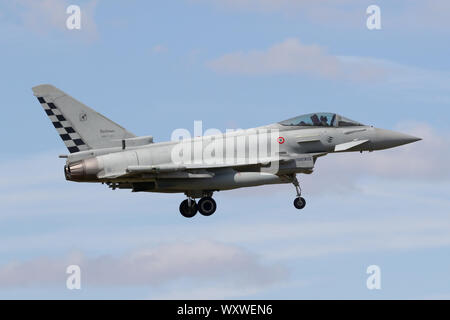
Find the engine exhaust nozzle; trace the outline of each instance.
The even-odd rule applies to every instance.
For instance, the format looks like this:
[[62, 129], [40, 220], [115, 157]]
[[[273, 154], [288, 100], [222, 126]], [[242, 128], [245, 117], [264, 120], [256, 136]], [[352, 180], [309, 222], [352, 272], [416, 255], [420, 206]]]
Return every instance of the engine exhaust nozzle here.
[[90, 158], [83, 160], [67, 164], [64, 169], [66, 180], [75, 181], [97, 181], [97, 175], [100, 170], [97, 158]]

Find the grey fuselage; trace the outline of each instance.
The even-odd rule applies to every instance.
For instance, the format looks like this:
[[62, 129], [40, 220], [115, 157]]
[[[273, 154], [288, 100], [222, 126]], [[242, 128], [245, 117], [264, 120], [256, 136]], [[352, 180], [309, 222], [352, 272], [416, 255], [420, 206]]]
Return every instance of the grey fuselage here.
[[[372, 151], [390, 148], [420, 140], [415, 137], [392, 131], [361, 125], [344, 127], [324, 126], [310, 127], [288, 126], [278, 123], [258, 128], [211, 136], [204, 136], [191, 139], [139, 145], [139, 143], [131, 144], [124, 140], [117, 147], [89, 150], [68, 155], [65, 171], [66, 179], [79, 182], [98, 182], [107, 183], [111, 188], [130, 189], [134, 191], [157, 192], [182, 192], [196, 197], [209, 192], [269, 184], [291, 183], [297, 173], [312, 173], [316, 159], [329, 153], [339, 152]], [[181, 144], [199, 144], [202, 153], [211, 148], [211, 144], [220, 142], [224, 149], [223, 156], [232, 161], [214, 162], [203, 158], [201, 162], [178, 163], [174, 162], [174, 149]], [[266, 156], [258, 157], [251, 154], [252, 144], [255, 138], [273, 152]], [[232, 153], [225, 151], [225, 146], [233, 141]], [[243, 149], [239, 151], [236, 142], [245, 141]], [[277, 170], [263, 170], [271, 167]], [[217, 148], [213, 155], [217, 157]]]

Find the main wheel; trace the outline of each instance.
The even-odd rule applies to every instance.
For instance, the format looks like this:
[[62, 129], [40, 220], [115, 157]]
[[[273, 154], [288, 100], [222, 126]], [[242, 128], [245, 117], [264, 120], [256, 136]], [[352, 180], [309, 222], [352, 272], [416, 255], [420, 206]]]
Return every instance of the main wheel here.
[[201, 199], [198, 204], [198, 209], [201, 214], [205, 216], [209, 216], [213, 214], [216, 210], [217, 206], [215, 201], [213, 198], [209, 197], [205, 197]]
[[306, 200], [302, 197], [297, 197], [294, 201], [294, 206], [298, 209], [303, 209], [306, 205]]
[[189, 203], [187, 199], [183, 201], [182, 201], [179, 208], [180, 212], [183, 216], [187, 218], [191, 218], [195, 216], [197, 212], [198, 208], [197, 205], [194, 200], [191, 200], [191, 206], [189, 206]]

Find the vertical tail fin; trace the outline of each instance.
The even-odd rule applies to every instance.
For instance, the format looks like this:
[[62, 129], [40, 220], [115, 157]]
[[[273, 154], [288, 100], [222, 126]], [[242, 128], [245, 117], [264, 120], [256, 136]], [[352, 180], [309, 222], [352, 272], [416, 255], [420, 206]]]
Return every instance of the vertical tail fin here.
[[32, 88], [34, 94], [38, 99], [70, 153], [84, 151], [90, 149], [105, 148], [117, 146], [117, 140], [132, 138], [136, 136], [129, 132], [124, 128], [92, 109], [51, 85], [44, 84]]

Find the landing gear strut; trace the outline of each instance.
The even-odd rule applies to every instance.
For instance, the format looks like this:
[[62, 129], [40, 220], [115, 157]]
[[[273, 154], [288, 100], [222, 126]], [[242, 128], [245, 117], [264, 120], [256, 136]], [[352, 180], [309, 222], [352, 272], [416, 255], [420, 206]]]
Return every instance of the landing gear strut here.
[[294, 203], [295, 208], [299, 209], [303, 209], [306, 205], [306, 200], [302, 197], [301, 196], [301, 189], [297, 178], [294, 174], [293, 183], [296, 189], [297, 196], [293, 203]]
[[195, 201], [195, 197], [201, 196], [201, 194], [193, 195], [195, 194], [187, 194], [188, 198], [181, 203], [179, 208], [182, 215], [187, 218], [191, 218], [195, 216], [198, 211], [204, 216], [209, 216], [215, 213], [217, 206], [216, 202], [212, 197], [212, 192], [208, 193], [203, 193], [203, 197], [199, 200], [198, 205]]

